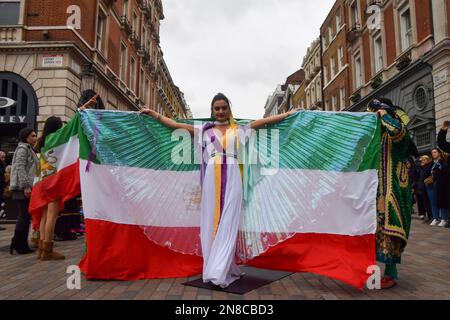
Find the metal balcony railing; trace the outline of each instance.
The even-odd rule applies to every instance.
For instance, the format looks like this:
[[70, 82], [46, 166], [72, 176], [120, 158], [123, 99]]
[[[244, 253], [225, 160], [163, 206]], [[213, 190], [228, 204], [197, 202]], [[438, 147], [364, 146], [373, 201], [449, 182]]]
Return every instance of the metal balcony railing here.
[[122, 15], [124, 16], [121, 16], [121, 25], [123, 29], [128, 36], [130, 36], [133, 31], [129, 20], [127, 16], [126, 15]]

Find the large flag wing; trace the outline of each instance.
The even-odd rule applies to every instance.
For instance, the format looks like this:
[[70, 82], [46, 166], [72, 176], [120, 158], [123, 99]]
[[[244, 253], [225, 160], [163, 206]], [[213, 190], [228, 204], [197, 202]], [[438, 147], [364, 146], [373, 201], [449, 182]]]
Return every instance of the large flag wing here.
[[[244, 164], [245, 205], [238, 237], [237, 255], [243, 262], [260, 255], [275, 245], [300, 233], [322, 233], [354, 236], [374, 233], [376, 228], [376, 198], [379, 139], [377, 118], [373, 114], [356, 113], [299, 112], [280, 123], [256, 132], [256, 139], [251, 139], [244, 147], [244, 154], [249, 158], [260, 157], [262, 161]], [[148, 238], [156, 243], [181, 253], [201, 255], [199, 232], [201, 191], [199, 165], [194, 162], [194, 147], [189, 135], [177, 134], [149, 117], [143, 117], [135, 113], [104, 111], [85, 111], [81, 116], [84, 131], [95, 154], [96, 165], [90, 165], [91, 159], [85, 158], [82, 162], [90, 171], [82, 176], [83, 197], [87, 218], [141, 226]], [[269, 150], [273, 136], [279, 136], [279, 149], [255, 155], [254, 150]], [[271, 154], [280, 161], [270, 161]]]
[[[148, 238], [156, 243], [170, 248], [175, 251], [183, 253], [201, 255], [199, 234], [201, 189], [200, 191], [200, 165], [194, 163], [192, 140], [188, 132], [179, 132], [179, 135], [173, 135], [173, 131], [151, 118], [131, 112], [87, 111], [82, 113], [82, 124], [99, 165], [89, 163], [89, 159], [85, 159], [82, 164], [89, 168], [89, 172], [82, 174], [83, 201], [86, 208], [85, 215], [91, 219], [107, 220], [116, 223], [141, 226]], [[98, 199], [109, 199], [104, 201]]]
[[[248, 144], [246, 151], [251, 154], [254, 149], [258, 151], [258, 161], [251, 161], [255, 156], [249, 155], [244, 165], [245, 210], [242, 218], [238, 240], [237, 254], [243, 262], [258, 256], [279, 243], [300, 233], [329, 234], [355, 236], [374, 234], [376, 230], [376, 197], [378, 182], [377, 171], [380, 143], [379, 125], [377, 119], [373, 114], [361, 113], [300, 112], [279, 123], [268, 127], [255, 133], [258, 137]], [[273, 135], [278, 136], [279, 143], [274, 139]]]

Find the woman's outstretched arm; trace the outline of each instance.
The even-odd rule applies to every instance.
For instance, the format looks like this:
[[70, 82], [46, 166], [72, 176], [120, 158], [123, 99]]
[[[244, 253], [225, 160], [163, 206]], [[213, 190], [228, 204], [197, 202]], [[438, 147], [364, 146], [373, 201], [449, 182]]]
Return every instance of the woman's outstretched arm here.
[[189, 131], [191, 135], [194, 135], [194, 126], [189, 124], [181, 123], [179, 123], [171, 119], [160, 114], [154, 110], [146, 108], [140, 110], [140, 113], [143, 114], [150, 116], [161, 123], [170, 128], [175, 129], [184, 129]]
[[250, 125], [252, 129], [257, 129], [269, 124], [272, 124], [277, 123], [283, 120], [289, 116], [290, 115], [300, 110], [300, 108], [296, 108], [282, 114], [271, 116], [266, 118], [260, 119], [253, 121]]

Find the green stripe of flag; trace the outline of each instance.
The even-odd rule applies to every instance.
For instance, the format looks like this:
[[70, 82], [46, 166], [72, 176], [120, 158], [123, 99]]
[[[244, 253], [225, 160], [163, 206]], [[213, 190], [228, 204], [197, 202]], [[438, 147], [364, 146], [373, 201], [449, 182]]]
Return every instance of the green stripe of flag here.
[[[356, 113], [298, 112], [280, 123], [266, 127], [268, 134], [264, 140], [262, 130], [258, 130], [258, 150], [268, 150], [274, 128], [278, 130], [280, 143], [278, 164], [280, 168], [303, 169], [310, 169], [351, 172], [377, 169], [380, 139], [378, 120], [374, 114], [368, 113]], [[191, 161], [194, 156], [192, 139], [184, 140], [184, 144], [179, 141], [172, 141], [171, 136], [173, 131], [151, 118], [134, 113], [102, 111], [86, 111], [81, 114], [82, 127], [90, 143], [95, 144], [97, 157], [104, 164], [162, 170], [185, 171], [199, 170], [198, 164], [174, 164], [171, 157], [171, 152], [175, 147], [186, 148], [191, 154]], [[265, 167], [271, 168], [275, 164], [267, 163]], [[246, 119], [237, 122], [246, 123]]]

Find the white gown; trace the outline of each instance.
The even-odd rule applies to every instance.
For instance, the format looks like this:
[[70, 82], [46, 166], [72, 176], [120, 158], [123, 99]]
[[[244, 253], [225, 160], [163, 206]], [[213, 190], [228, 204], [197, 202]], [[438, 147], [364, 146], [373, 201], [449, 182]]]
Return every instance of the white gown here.
[[[224, 288], [228, 286], [242, 275], [235, 261], [236, 244], [243, 206], [243, 188], [241, 174], [238, 162], [233, 156], [236, 152], [236, 145], [240, 139], [235, 139], [237, 133], [240, 138], [250, 125], [239, 126], [237, 130], [228, 130], [226, 138], [226, 161], [225, 168], [218, 164], [222, 174], [218, 177], [214, 162], [223, 158], [223, 152], [218, 156], [210, 156], [216, 151], [217, 147], [210, 143], [211, 139], [220, 139], [220, 132], [216, 129], [210, 128], [201, 133], [204, 140], [210, 145], [206, 148], [208, 155], [208, 159], [205, 171], [202, 189], [200, 234], [203, 260], [203, 283], [211, 282]], [[216, 233], [214, 231], [216, 224], [215, 220], [217, 205], [218, 185], [220, 185], [220, 193], [222, 198], [221, 213]]]

